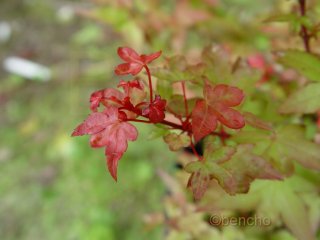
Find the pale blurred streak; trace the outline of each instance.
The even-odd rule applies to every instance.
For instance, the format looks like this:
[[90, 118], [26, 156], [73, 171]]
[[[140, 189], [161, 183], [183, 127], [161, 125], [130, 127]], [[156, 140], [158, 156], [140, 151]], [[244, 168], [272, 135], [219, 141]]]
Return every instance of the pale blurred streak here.
[[51, 73], [50, 69], [44, 66], [34, 62], [18, 57], [9, 57], [4, 60], [3, 65], [4, 69], [10, 73], [26, 78], [26, 79], [44, 81], [49, 81], [51, 78]]

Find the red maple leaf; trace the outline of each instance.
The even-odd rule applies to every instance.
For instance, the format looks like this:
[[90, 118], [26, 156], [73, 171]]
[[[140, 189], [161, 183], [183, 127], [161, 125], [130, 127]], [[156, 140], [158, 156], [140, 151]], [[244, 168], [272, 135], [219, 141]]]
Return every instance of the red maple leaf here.
[[203, 92], [204, 96], [204, 100], [198, 100], [192, 112], [192, 129], [196, 143], [198, 141], [212, 132], [216, 129], [218, 121], [219, 121], [226, 126], [233, 129], [239, 129], [243, 127], [245, 123], [243, 116], [237, 111], [231, 108], [240, 104], [244, 97], [244, 93], [239, 88], [230, 86], [223, 84], [219, 84], [215, 86], [211, 85], [210, 83], [206, 82]]
[[120, 64], [116, 67], [115, 72], [118, 75], [123, 75], [130, 74], [135, 75], [139, 73], [142, 69], [145, 66], [157, 58], [161, 55], [161, 51], [148, 55], [139, 55], [136, 51], [131, 48], [127, 47], [122, 47], [118, 48], [118, 54], [122, 60], [123, 59], [126, 63]]
[[135, 141], [137, 137], [138, 133], [136, 128], [131, 124], [127, 122], [120, 120], [123, 119], [123, 113], [122, 111], [119, 117], [118, 108], [111, 106], [105, 108], [104, 112], [96, 112], [89, 115], [87, 119], [74, 130], [71, 136], [80, 136], [86, 134], [91, 134], [90, 143], [93, 148], [106, 147], [105, 152], [107, 159], [107, 163], [109, 171], [112, 177], [117, 181], [117, 168], [118, 162], [126, 150], [128, 145], [127, 141]]
[[95, 92], [91, 94], [90, 101], [90, 109], [94, 112], [96, 112], [100, 104], [101, 103], [106, 106], [114, 105], [121, 102], [124, 99], [125, 95], [121, 92], [118, 90], [111, 88], [107, 88], [109, 89], [103, 89]]
[[145, 116], [149, 118], [150, 122], [154, 123], [158, 123], [164, 120], [165, 116], [165, 114], [166, 100], [161, 99], [161, 98], [158, 94], [153, 101], [153, 102], [149, 104], [149, 106], [142, 111], [143, 116]]

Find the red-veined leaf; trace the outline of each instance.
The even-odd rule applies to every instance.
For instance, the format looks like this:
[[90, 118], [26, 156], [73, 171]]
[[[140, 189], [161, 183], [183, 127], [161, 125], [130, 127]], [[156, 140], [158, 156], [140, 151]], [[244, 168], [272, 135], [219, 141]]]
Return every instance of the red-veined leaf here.
[[158, 51], [158, 52], [148, 55], [141, 55], [141, 60], [146, 64], [150, 63], [151, 62], [159, 57], [160, 57], [160, 56], [162, 52], [163, 51]]
[[219, 104], [218, 106], [218, 103], [215, 107], [219, 114], [218, 115], [218, 119], [221, 123], [230, 128], [235, 129], [239, 129], [245, 126], [245, 121], [242, 115], [237, 111], [228, 107], [223, 106], [225, 105]]
[[245, 122], [243, 116], [237, 111], [231, 108], [240, 104], [243, 100], [244, 96], [243, 91], [238, 88], [230, 86], [223, 84], [219, 84], [215, 86], [212, 85], [208, 82], [206, 82], [203, 92], [204, 96], [204, 100], [198, 100], [192, 112], [192, 128], [195, 139], [197, 141], [206, 136], [216, 129], [218, 120], [223, 124], [228, 127], [234, 129], [239, 129], [245, 126]]
[[138, 53], [134, 50], [132, 48], [126, 47], [119, 47], [118, 50], [118, 54], [120, 58], [124, 60], [124, 61], [129, 63], [132, 62], [136, 62], [141, 63], [140, 57]]
[[136, 51], [131, 48], [125, 47], [121, 47], [119, 48], [118, 49], [118, 55], [127, 63], [120, 64], [116, 67], [115, 72], [115, 74], [119, 75], [123, 75], [130, 74], [135, 75], [139, 73], [142, 69], [144, 67], [149, 63], [156, 59], [157, 58], [161, 55], [161, 51], [148, 55], [139, 55]]
[[100, 104], [101, 103], [106, 106], [116, 105], [118, 104], [114, 101], [111, 101], [112, 97], [113, 98], [119, 101], [122, 101], [124, 97], [124, 94], [121, 92], [117, 90], [112, 88], [107, 88], [109, 89], [103, 89], [95, 92], [91, 94], [90, 101], [90, 109], [94, 112], [96, 112]]
[[81, 124], [74, 130], [72, 136], [80, 136], [86, 134], [91, 134], [90, 143], [92, 147], [106, 147], [105, 153], [107, 158], [107, 163], [109, 171], [113, 178], [117, 181], [117, 165], [124, 152], [127, 150], [128, 141], [132, 141], [136, 140], [138, 133], [136, 128], [132, 125], [130, 123], [119, 120], [118, 112], [118, 108], [111, 106], [105, 109], [103, 113], [93, 113]]
[[244, 97], [244, 95], [243, 91], [236, 87], [229, 86], [224, 84], [219, 84], [214, 87], [208, 83], [205, 85], [204, 92], [204, 96], [208, 103], [208, 105], [214, 105], [218, 103], [229, 107], [233, 107], [239, 105], [242, 101]]
[[143, 66], [143, 65], [139, 63], [135, 63], [134, 62], [130, 63], [126, 63], [120, 64], [116, 67], [115, 72], [115, 74], [119, 75], [123, 75], [130, 74], [135, 75], [139, 73], [142, 70]]
[[204, 100], [198, 100], [192, 112], [192, 128], [195, 140], [197, 142], [201, 139], [209, 134], [215, 130], [217, 126], [217, 117], [214, 111], [206, 104]]

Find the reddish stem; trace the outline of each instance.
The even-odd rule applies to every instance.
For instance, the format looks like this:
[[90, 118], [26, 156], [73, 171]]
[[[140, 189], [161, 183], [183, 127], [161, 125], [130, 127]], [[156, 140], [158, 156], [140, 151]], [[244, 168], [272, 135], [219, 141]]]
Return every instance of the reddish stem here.
[[127, 119], [126, 121], [138, 122], [145, 123], [151, 123], [151, 122], [147, 120], [133, 119]]
[[[304, 44], [305, 51], [310, 53], [311, 52], [310, 43], [310, 39], [311, 37], [305, 25], [302, 24], [301, 27], [300, 34]], [[306, 0], [299, 0], [300, 13], [302, 17], [306, 16]]]
[[[171, 127], [175, 129], [179, 129], [183, 131], [187, 131], [187, 129], [184, 129], [183, 125], [181, 125], [165, 120], [161, 121], [160, 123]], [[127, 121], [139, 122], [150, 123], [152, 122], [146, 120], [132, 119], [127, 119]], [[121, 109], [124, 109], [132, 112], [136, 114], [141, 117], [146, 117], [142, 115], [131, 109], [128, 109], [124, 107]]]
[[194, 154], [198, 159], [200, 161], [202, 160], [202, 156], [201, 158], [195, 148], [192, 138], [191, 134], [190, 136], [189, 134], [190, 140], [190, 146]]
[[152, 85], [151, 74], [149, 69], [147, 65], [144, 66], [144, 67], [146, 71], [148, 76], [148, 80], [150, 93], [150, 103], [152, 103], [153, 99], [153, 90]]
[[[193, 142], [192, 141], [192, 130], [189, 129], [187, 124], [183, 124], [183, 122], [181, 125], [165, 120], [164, 120], [159, 123], [170, 127], [174, 128], [172, 129], [177, 129], [188, 133], [190, 137], [190, 146], [195, 153], [196, 153]], [[215, 136], [217, 136], [222, 139], [223, 142], [225, 139], [230, 137], [230, 135], [223, 130], [220, 132], [212, 132], [211, 134]], [[134, 119], [127, 119], [127, 121], [137, 122], [146, 123], [153, 123], [148, 120]], [[142, 115], [135, 112], [130, 109], [125, 109], [127, 110], [135, 113], [140, 117], [146, 117]], [[201, 161], [201, 157], [197, 155], [197, 156]]]
[[[123, 106], [118, 109], [125, 110], [126, 110], [134, 113], [141, 117], [146, 117], [142, 115], [141, 115], [140, 111], [136, 111], [136, 109], [130, 109], [125, 106], [122, 102], [116, 99], [109, 99], [121, 105]], [[175, 129], [179, 129], [183, 131], [187, 131], [187, 129], [185, 129], [183, 125], [175, 124], [177, 123], [170, 122], [166, 120], [164, 120], [160, 122], [160, 123], [171, 127]], [[147, 123], [151, 123], [150, 121], [135, 119], [127, 119], [127, 121], [140, 122]]]
[[226, 132], [225, 133], [223, 125], [221, 125], [220, 130], [220, 136], [219, 136], [223, 145], [225, 146], [226, 145], [225, 140], [227, 137], [228, 139], [228, 136]]
[[185, 111], [187, 118], [188, 119], [189, 112], [188, 109], [188, 105], [186, 95], [185, 82], [183, 81], [181, 82], [183, 94], [184, 99]]
[[166, 121], [168, 120], [164, 120], [161, 122], [160, 123], [174, 128], [175, 129], [179, 129], [185, 131], [187, 130], [183, 128], [183, 126], [172, 122]]

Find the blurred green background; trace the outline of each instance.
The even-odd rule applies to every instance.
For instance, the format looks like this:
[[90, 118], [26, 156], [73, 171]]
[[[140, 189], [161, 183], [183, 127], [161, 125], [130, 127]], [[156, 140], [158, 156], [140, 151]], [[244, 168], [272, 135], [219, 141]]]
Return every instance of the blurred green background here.
[[148, 140], [150, 129], [137, 123], [140, 132], [139, 139], [129, 145], [129, 149], [119, 163], [119, 180], [116, 184], [107, 172], [103, 149], [93, 150], [88, 143], [88, 137], [70, 138], [72, 130], [89, 114], [89, 105], [88, 98], [93, 91], [110, 86], [116, 86], [118, 80], [112, 73], [114, 67], [119, 61], [116, 52], [117, 47], [123, 44], [122, 38], [111, 29], [77, 15], [77, 9], [91, 4], [85, 1], [27, 0], [0, 0], [0, 59], [2, 64], [9, 56], [21, 57], [43, 65], [52, 70], [51, 81], [29, 80], [10, 73], [1, 68], [0, 73], [0, 122], [1, 126], [0, 153], [0, 239], [48, 239], [159, 239], [164, 229], [158, 228], [151, 230], [145, 229], [143, 222], [144, 214], [162, 209], [160, 202], [165, 190], [156, 173], [157, 168], [172, 169], [173, 156], [161, 140]]
[[[295, 0], [271, 0], [267, 1], [233, 0], [68, 0], [0, 0], [0, 177], [0, 240], [77, 239], [100, 240], [163, 239], [173, 229], [174, 233], [170, 239], [189, 239], [195, 229], [201, 237], [196, 239], [209, 239], [201, 231], [207, 228], [222, 239], [249, 239], [243, 228], [227, 228], [227, 233], [206, 223], [202, 216], [186, 215], [179, 194], [184, 195], [187, 174], [180, 176], [176, 169], [177, 154], [172, 153], [161, 139], [150, 139], [152, 129], [145, 125], [135, 124], [139, 130], [138, 140], [129, 144], [129, 148], [119, 163], [117, 184], [113, 181], [106, 168], [104, 150], [90, 148], [87, 136], [75, 138], [70, 136], [74, 128], [85, 119], [89, 112], [89, 96], [93, 91], [117, 85], [119, 78], [113, 74], [113, 69], [120, 61], [115, 50], [120, 46], [130, 46], [140, 52], [149, 53], [162, 49], [165, 57], [181, 53], [190, 61], [196, 60], [204, 47], [213, 44], [221, 45], [236, 56], [246, 56], [258, 52], [267, 52], [283, 48], [301, 46], [299, 35], [290, 33], [286, 25], [267, 26], [262, 22], [273, 14], [279, 12], [287, 13], [294, 9]], [[51, 73], [50, 81], [40, 76], [26, 78], [14, 72], [26, 69], [17, 63], [12, 68], [12, 57], [29, 60], [42, 66]], [[263, 189], [262, 204], [267, 214], [272, 214], [273, 198], [265, 189], [272, 191], [278, 183], [261, 182], [257, 181], [254, 189]], [[319, 222], [320, 210], [319, 191], [309, 200], [314, 224]], [[272, 236], [274, 230], [253, 232], [249, 229], [252, 239], [283, 240], [284, 235]], [[175, 222], [170, 222], [170, 213], [177, 213], [182, 209], [182, 219], [187, 222], [185, 229], [175, 229]], [[180, 180], [181, 186], [169, 178], [167, 188], [157, 173], [159, 169], [176, 174], [175, 180]], [[246, 206], [248, 200], [241, 200], [241, 196], [230, 201], [223, 201], [232, 210], [239, 202]], [[161, 213], [167, 218], [166, 227], [157, 224], [157, 215], [145, 215], [149, 213]], [[168, 192], [178, 187], [178, 204], [167, 199]], [[306, 172], [306, 176], [316, 179], [315, 189], [319, 189], [319, 174]], [[294, 238], [276, 224], [275, 231], [283, 231], [288, 240]], [[288, 182], [293, 186], [303, 190], [305, 185]], [[242, 197], [258, 197], [255, 192]], [[290, 217], [297, 224], [301, 219]], [[319, 3], [315, 9], [320, 14]], [[220, 205], [213, 201], [213, 208]], [[190, 195], [186, 194], [186, 199], [191, 201]]]

